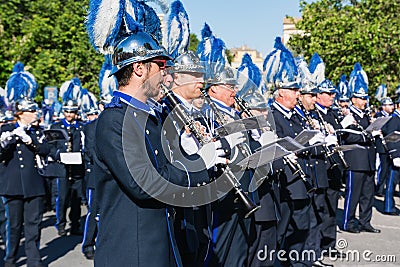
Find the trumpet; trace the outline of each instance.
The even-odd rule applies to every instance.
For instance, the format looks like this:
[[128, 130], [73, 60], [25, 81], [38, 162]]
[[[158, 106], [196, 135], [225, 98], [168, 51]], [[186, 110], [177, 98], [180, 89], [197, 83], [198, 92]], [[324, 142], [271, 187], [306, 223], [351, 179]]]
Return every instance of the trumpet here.
[[[304, 183], [305, 186], [308, 194], [309, 193], [314, 192], [316, 189], [310, 182], [307, 178], [307, 177], [299, 163], [295, 160], [293, 160], [287, 156], [283, 158], [285, 164], [287, 164], [291, 171], [294, 176], [298, 174]], [[245, 100], [238, 96], [235, 96], [235, 100], [237, 104], [240, 108], [241, 110], [241, 114], [245, 114], [250, 117], [254, 116], [253, 115], [250, 109], [248, 104]], [[273, 129], [272, 128], [268, 121], [267, 121], [269, 129]]]
[[[172, 109], [174, 109], [179, 120], [189, 128], [192, 132], [197, 140], [202, 144], [208, 143], [213, 140], [205, 137], [200, 131], [192, 116], [189, 115], [183, 107], [179, 104], [180, 102], [178, 98], [163, 84], [161, 84], [161, 89], [170, 103]], [[240, 183], [237, 179], [228, 165], [225, 165], [222, 169], [223, 173], [233, 188], [234, 191], [243, 205], [244, 207], [244, 217], [247, 218], [253, 213], [261, 207], [255, 205], [251, 199], [244, 193], [242, 187], [241, 189]]]
[[[323, 119], [322, 115], [318, 109], [319, 108], [315, 108], [315, 110], [318, 116], [318, 118], [322, 125], [324, 129], [326, 135], [330, 134], [329, 133], [329, 128], [327, 122]], [[337, 151], [337, 153], [344, 169], [348, 169], [349, 167], [349, 166], [346, 160], [345, 160], [343, 151]], [[337, 142], [334, 146], [334, 147], [338, 147], [339, 145]]]

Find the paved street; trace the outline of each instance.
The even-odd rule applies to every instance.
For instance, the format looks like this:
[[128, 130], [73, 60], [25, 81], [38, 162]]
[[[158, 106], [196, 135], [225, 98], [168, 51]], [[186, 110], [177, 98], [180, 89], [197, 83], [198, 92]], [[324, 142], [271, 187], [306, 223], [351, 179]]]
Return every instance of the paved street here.
[[[377, 266], [382, 266], [387, 267], [400, 265], [400, 216], [386, 216], [381, 213], [383, 205], [383, 198], [376, 198], [372, 223], [374, 227], [378, 228], [383, 231], [379, 234], [364, 233], [356, 234], [352, 234], [339, 231], [338, 236], [338, 247], [342, 248], [342, 251], [348, 255], [348, 260], [339, 260], [334, 261], [324, 260], [332, 263], [336, 266], [366, 266], [370, 267]], [[86, 260], [81, 251], [81, 241], [82, 237], [74, 236], [58, 237], [54, 226], [55, 220], [54, 213], [50, 212], [45, 214], [43, 224], [41, 247], [41, 254], [45, 262], [51, 267], [84, 267], [93, 266], [93, 262]], [[24, 256], [23, 246], [21, 251], [19, 252], [21, 256], [17, 266], [26, 266], [26, 259]], [[341, 220], [343, 203], [343, 199], [340, 200], [340, 211], [338, 215], [338, 221]], [[400, 199], [395, 197], [397, 206], [400, 210]], [[391, 262], [376, 262], [380, 259], [384, 260], [390, 258]], [[4, 257], [4, 244], [1, 249], [0, 256]], [[396, 263], [391, 258], [392, 256], [396, 258]], [[0, 262], [0, 267], [4, 265]], [[358, 254], [359, 260], [356, 259]]]

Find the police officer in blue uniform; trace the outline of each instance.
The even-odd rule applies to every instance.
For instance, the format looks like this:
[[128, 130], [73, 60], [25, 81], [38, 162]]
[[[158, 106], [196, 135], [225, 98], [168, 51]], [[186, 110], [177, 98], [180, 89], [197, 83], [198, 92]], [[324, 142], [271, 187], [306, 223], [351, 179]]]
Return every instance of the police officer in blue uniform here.
[[[81, 235], [82, 233], [81, 225], [80, 221], [81, 217], [81, 203], [83, 191], [83, 179], [85, 174], [85, 170], [83, 160], [82, 160], [81, 164], [57, 164], [57, 167], [63, 175], [57, 178], [57, 182], [58, 194], [56, 200], [56, 212], [57, 220], [56, 227], [60, 236], [64, 236], [67, 234], [66, 229], [66, 224], [67, 220], [66, 216], [68, 207], [70, 207], [69, 217], [71, 225], [70, 234], [75, 235]], [[63, 110], [65, 118], [55, 123], [51, 127], [51, 129], [59, 129], [64, 130], [67, 134], [69, 140], [55, 141], [52, 145], [52, 154], [56, 160], [60, 162], [60, 153], [67, 153], [75, 152], [83, 154], [84, 143], [83, 124], [77, 120], [78, 105], [76, 100], [67, 100], [63, 106]]]
[[[374, 139], [371, 133], [364, 131], [369, 126], [371, 118], [365, 112], [368, 96], [368, 86], [360, 71], [350, 78], [350, 86], [352, 93], [350, 111], [355, 121], [355, 124], [351, 124], [344, 129], [344, 134], [341, 140], [346, 144], [357, 144], [363, 146], [364, 149], [356, 149], [345, 152], [345, 158], [350, 167], [346, 172], [346, 186], [343, 221], [343, 230], [352, 233], [357, 233], [364, 231], [378, 234], [380, 230], [373, 227], [370, 222], [372, 217], [372, 209], [374, 198], [374, 181], [376, 153]], [[359, 226], [356, 220], [355, 214], [357, 205], [359, 205]]]
[[166, 204], [156, 199], [164, 195], [172, 197], [179, 195], [166, 193], [170, 183], [182, 186], [186, 188], [190, 185], [196, 185], [208, 181], [207, 172], [189, 172], [168, 161], [168, 151], [164, 151], [161, 142], [163, 131], [159, 114], [146, 104], [148, 98], [158, 96], [168, 56], [153, 38], [148, 34], [139, 30], [122, 37], [116, 44], [113, 56], [113, 69], [112, 74], [116, 76], [119, 84], [119, 91], [114, 92], [113, 100], [99, 116], [96, 129], [96, 156], [95, 171], [97, 176], [96, 181], [97, 200], [100, 208], [100, 219], [101, 223], [96, 244], [95, 266], [182, 266], [173, 233], [173, 210]]
[[25, 245], [28, 266], [43, 266], [38, 246], [40, 242], [40, 229], [39, 225], [42, 219], [43, 209], [43, 198], [45, 194], [44, 179], [38, 174], [36, 157], [45, 156], [50, 152], [49, 147], [44, 139], [41, 128], [34, 124], [37, 119], [37, 114], [38, 106], [33, 100], [25, 98], [16, 102], [16, 113], [17, 123], [3, 124], [0, 131], [1, 135], [0, 191], [6, 210], [7, 228], [5, 266], [9, 267], [16, 266], [17, 255], [22, 232], [24, 225]]
[[[390, 164], [391, 160], [390, 158], [389, 151], [387, 151], [385, 146], [382, 142], [382, 136], [378, 136], [375, 138], [376, 150], [379, 154], [379, 158], [380, 164], [377, 173], [377, 181], [375, 189], [375, 195], [379, 197], [383, 197], [384, 188], [387, 180], [390, 174]], [[381, 100], [381, 110], [375, 114], [374, 118], [387, 117], [391, 116], [394, 110], [394, 104], [391, 98], [386, 97]]]

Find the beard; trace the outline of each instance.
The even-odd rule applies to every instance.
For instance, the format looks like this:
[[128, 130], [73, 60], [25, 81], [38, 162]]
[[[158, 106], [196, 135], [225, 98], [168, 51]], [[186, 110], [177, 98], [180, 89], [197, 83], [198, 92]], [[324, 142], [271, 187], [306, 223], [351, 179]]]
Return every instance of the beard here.
[[151, 76], [153, 77], [149, 78], [149, 73], [147, 73], [145, 78], [145, 82], [142, 85], [142, 87], [144, 91], [144, 95], [148, 98], [153, 98], [159, 95], [160, 91], [160, 82], [162, 81], [155, 76]]

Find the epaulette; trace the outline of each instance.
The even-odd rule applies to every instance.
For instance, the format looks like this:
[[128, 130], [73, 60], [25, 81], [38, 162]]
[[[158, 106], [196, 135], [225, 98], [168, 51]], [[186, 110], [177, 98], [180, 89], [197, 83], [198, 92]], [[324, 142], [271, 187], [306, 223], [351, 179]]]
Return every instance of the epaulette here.
[[115, 96], [113, 96], [113, 99], [112, 97], [111, 102], [105, 105], [105, 109], [110, 108], [114, 108], [116, 107], [121, 108], [122, 106], [120, 102], [121, 102], [119, 97]]

